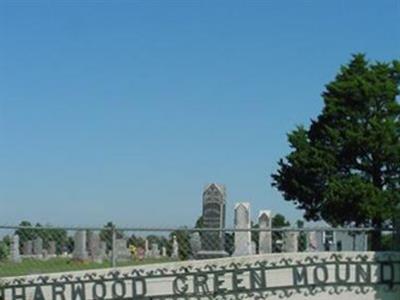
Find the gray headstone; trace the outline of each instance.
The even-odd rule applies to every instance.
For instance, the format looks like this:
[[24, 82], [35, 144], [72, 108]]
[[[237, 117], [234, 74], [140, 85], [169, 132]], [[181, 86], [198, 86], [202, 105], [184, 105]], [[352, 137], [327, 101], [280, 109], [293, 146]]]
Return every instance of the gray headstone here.
[[244, 230], [249, 230], [247, 231], [235, 231], [234, 236], [234, 244], [235, 248], [234, 251], [233, 256], [243, 256], [252, 254], [251, 235], [250, 205], [250, 204], [246, 202], [244, 203], [237, 203], [234, 210], [235, 212], [235, 229]]
[[264, 230], [271, 229], [272, 225], [271, 211], [267, 210], [262, 210], [264, 211], [260, 211], [258, 219], [259, 221], [259, 230], [260, 228], [259, 237], [259, 254], [263, 254], [272, 253], [272, 235], [271, 231], [262, 231], [264, 228]]
[[48, 253], [51, 257], [52, 256], [56, 255], [56, 242], [54, 241], [49, 241], [48, 249]]
[[127, 240], [125, 239], [116, 239], [115, 242], [115, 249], [114, 249], [117, 261], [125, 261], [130, 260], [132, 259], [132, 255], [127, 246]]
[[199, 233], [197, 232], [195, 232], [190, 235], [190, 244], [192, 255], [195, 257], [197, 257], [198, 252], [201, 251], [201, 238]]
[[16, 263], [20, 263], [21, 261], [21, 259], [19, 247], [20, 247], [19, 240], [19, 236], [17, 235], [13, 235], [11, 242], [10, 253], [10, 257], [12, 262]]
[[29, 241], [25, 241], [23, 244], [22, 254], [27, 256], [31, 256], [33, 253], [33, 244], [32, 240], [27, 240]]
[[46, 260], [50, 257], [49, 256], [47, 249], [43, 249], [42, 256], [43, 259]]
[[[224, 186], [213, 183], [206, 186], [203, 192], [203, 212], [202, 216], [204, 228], [221, 229], [225, 228], [226, 199], [226, 191]], [[224, 257], [228, 255], [225, 249], [225, 234], [222, 230], [218, 231], [203, 231], [201, 237], [202, 250], [197, 254], [201, 258], [213, 258]]]
[[91, 232], [89, 236], [88, 245], [88, 247], [89, 255], [92, 260], [92, 261], [100, 263], [104, 258], [104, 254], [100, 247], [101, 246], [101, 242], [99, 233], [95, 232]]
[[284, 252], [297, 252], [298, 250], [298, 236], [299, 236], [298, 232], [294, 231], [286, 231], [284, 235], [284, 242], [283, 246]]
[[43, 242], [42, 238], [38, 237], [33, 241], [33, 251], [34, 255], [38, 256], [42, 256], [43, 254]]
[[172, 249], [171, 258], [175, 259], [179, 259], [179, 244], [178, 244], [176, 236], [175, 235], [173, 236]]
[[159, 258], [160, 256], [160, 251], [157, 243], [152, 243], [151, 250], [151, 257], [154, 258]]
[[79, 230], [75, 232], [74, 240], [74, 244], [73, 259], [83, 261], [88, 260], [87, 244], [86, 237], [86, 231], [84, 230]]

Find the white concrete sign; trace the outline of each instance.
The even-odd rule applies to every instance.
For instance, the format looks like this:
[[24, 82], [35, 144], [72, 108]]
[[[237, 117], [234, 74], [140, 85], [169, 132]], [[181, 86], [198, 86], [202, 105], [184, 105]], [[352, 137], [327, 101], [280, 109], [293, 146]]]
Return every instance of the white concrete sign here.
[[0, 283], [4, 300], [49, 300], [134, 299], [281, 299], [297, 300], [301, 299], [324, 300], [336, 299], [367, 300], [371, 299], [394, 300], [400, 299], [400, 253], [346, 252], [326, 253], [299, 253], [275, 254], [170, 263], [155, 265], [129, 267], [57, 274], [46, 274], [9, 278], [3, 278]]

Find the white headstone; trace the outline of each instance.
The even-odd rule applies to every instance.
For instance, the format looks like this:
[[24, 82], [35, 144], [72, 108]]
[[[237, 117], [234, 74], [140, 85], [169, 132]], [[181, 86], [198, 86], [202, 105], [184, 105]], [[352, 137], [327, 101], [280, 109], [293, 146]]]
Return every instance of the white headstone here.
[[165, 246], [163, 246], [162, 249], [162, 255], [161, 253], [162, 257], [167, 257], [167, 250]]
[[258, 221], [259, 219], [259, 230], [260, 228], [259, 237], [259, 254], [273, 253], [272, 252], [272, 235], [271, 231], [266, 231], [272, 228], [272, 224], [271, 211], [267, 210], [262, 210], [259, 214]]
[[172, 249], [171, 258], [175, 259], [179, 259], [179, 244], [178, 244], [176, 236], [175, 235], [173, 236]]
[[250, 255], [252, 254], [251, 241], [251, 233], [250, 228], [251, 230], [250, 209], [250, 204], [246, 202], [247, 203], [237, 203], [235, 206], [235, 229], [243, 230], [247, 231], [235, 231], [234, 238], [234, 244], [235, 248], [234, 251], [233, 256], [239, 256]]

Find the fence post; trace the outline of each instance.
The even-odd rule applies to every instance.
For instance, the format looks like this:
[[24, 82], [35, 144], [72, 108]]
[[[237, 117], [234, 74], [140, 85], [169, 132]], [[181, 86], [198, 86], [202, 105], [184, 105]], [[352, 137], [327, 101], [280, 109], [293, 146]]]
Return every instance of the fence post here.
[[4, 300], [5, 296], [4, 295], [4, 288], [2, 280], [0, 278], [0, 300]]
[[400, 203], [397, 207], [394, 218], [393, 223], [394, 227], [393, 225], [394, 233], [393, 231], [394, 237], [393, 236], [394, 243], [394, 250], [396, 251], [400, 251]]
[[111, 230], [112, 230], [112, 242], [111, 259], [111, 264], [114, 269], [116, 266], [116, 230], [114, 226], [113, 226]]

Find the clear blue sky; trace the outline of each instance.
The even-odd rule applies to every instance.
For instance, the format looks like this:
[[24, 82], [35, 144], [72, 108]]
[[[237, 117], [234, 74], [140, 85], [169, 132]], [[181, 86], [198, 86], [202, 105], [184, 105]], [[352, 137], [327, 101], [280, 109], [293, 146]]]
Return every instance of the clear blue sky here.
[[161, 226], [192, 225], [201, 212], [201, 195], [204, 184], [215, 182], [226, 184], [228, 192], [228, 218], [231, 222], [233, 204], [238, 201], [250, 201], [254, 219], [259, 209], [268, 209], [285, 214], [292, 221], [303, 214], [298, 211], [270, 186], [270, 174], [277, 169], [277, 160], [289, 152], [285, 134], [299, 124], [309, 124], [310, 118], [317, 116], [322, 106], [321, 94], [324, 84], [333, 79], [340, 65], [348, 61], [352, 53], [364, 51], [371, 60], [392, 60], [400, 55], [400, 1], [395, 1], [98, 1], [2, 1], [0, 5], [0, 224], [15, 224], [21, 220], [62, 225], [100, 225], [109, 220], [125, 226]]

